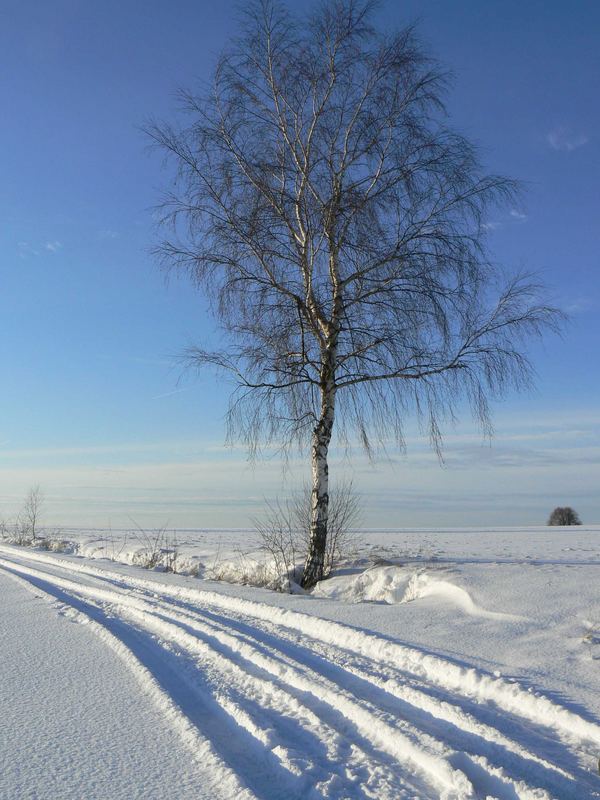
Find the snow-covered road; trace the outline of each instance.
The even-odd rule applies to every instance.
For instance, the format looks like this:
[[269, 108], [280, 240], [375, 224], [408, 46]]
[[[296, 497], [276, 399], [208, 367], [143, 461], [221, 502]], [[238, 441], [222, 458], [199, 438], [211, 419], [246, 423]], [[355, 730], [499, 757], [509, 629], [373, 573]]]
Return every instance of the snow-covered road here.
[[[140, 690], [178, 734], [182, 757], [197, 764], [199, 796], [222, 798], [371, 798], [397, 800], [401, 798], [464, 799], [470, 798], [583, 800], [600, 796], [597, 762], [600, 751], [600, 725], [511, 680], [492, 675], [395, 640], [307, 614], [192, 586], [173, 585], [83, 561], [0, 545], [0, 571], [50, 601], [63, 614], [87, 625], [133, 673]], [[172, 798], [179, 798], [176, 774], [164, 777], [174, 782]]]

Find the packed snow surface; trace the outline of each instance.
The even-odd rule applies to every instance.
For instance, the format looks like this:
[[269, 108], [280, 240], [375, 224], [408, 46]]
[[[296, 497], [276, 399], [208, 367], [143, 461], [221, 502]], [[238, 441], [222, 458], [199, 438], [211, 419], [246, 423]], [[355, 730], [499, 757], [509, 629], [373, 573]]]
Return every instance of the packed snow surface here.
[[176, 575], [136, 568], [136, 551], [124, 532], [110, 533], [110, 556], [106, 533], [62, 532], [70, 555], [0, 544], [0, 585], [3, 601], [0, 617], [0, 798], [10, 799], [223, 798], [349, 798], [448, 800], [484, 799], [581, 800], [600, 797], [600, 594], [600, 527], [573, 530], [381, 531], [360, 534], [355, 557], [309, 595], [282, 595], [262, 589], [208, 580], [211, 575], [249, 576], [261, 560], [249, 532], [179, 531], [177, 557], [191, 575]]

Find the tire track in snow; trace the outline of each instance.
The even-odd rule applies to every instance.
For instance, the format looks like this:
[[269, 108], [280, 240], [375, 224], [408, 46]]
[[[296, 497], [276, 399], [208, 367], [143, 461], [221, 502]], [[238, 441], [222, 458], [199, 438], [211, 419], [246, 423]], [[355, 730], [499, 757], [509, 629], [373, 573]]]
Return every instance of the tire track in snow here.
[[[120, 586], [125, 585], [154, 596], [158, 585], [162, 594], [172, 602], [204, 608], [210, 605], [229, 616], [238, 614], [243, 618], [251, 618], [253, 626], [268, 625], [282, 635], [285, 631], [328, 647], [333, 646], [355, 658], [360, 655], [373, 664], [388, 665], [405, 678], [420, 681], [429, 688], [452, 694], [460, 687], [459, 696], [476, 704], [487, 703], [497, 708], [499, 712], [513, 714], [527, 722], [551, 729], [568, 737], [572, 735], [575, 741], [587, 740], [600, 750], [600, 726], [541, 696], [524, 689], [518, 683], [493, 676], [396, 641], [329, 620], [325, 620], [306, 614], [207, 590], [160, 584], [155, 581], [69, 562], [69, 566], [77, 571]], [[64, 567], [64, 560], [45, 556], [35, 556], [45, 562], [50, 561]]]
[[134, 675], [143, 693], [162, 711], [166, 718], [176, 729], [191, 755], [200, 765], [209, 766], [211, 772], [206, 775], [206, 788], [223, 800], [252, 800], [255, 796], [244, 787], [233, 770], [218, 758], [210, 740], [202, 736], [191, 715], [182, 714], [176, 698], [164, 691], [162, 684], [169, 667], [163, 663], [159, 669], [152, 654], [142, 641], [134, 642], [135, 634], [117, 620], [109, 620], [106, 614], [96, 607], [76, 600], [54, 587], [50, 582], [25, 575], [2, 563], [0, 568], [15, 581], [57, 607], [60, 613], [64, 613], [67, 608], [70, 619], [88, 625], [102, 642], [117, 654]]
[[[160, 638], [144, 636], [142, 631], [115, 614], [119, 606], [83, 601], [77, 592], [70, 593], [67, 581], [49, 577], [40, 570], [31, 570], [15, 564], [10, 566], [2, 560], [0, 566], [7, 574], [54, 603], [62, 614], [68, 608], [68, 615], [75, 620], [89, 625], [100, 638], [120, 656], [136, 676], [145, 693], [156, 703], [174, 725], [202, 768], [201, 780], [212, 788], [213, 796], [222, 800], [253, 799], [316, 798], [306, 780], [300, 780], [292, 773], [278, 773], [276, 761], [268, 748], [258, 749], [243, 725], [232, 723], [224, 709], [237, 715], [241, 710], [223, 696], [229, 687], [217, 684], [209, 687], [203, 671], [196, 671], [180, 657], [184, 654]], [[259, 731], [254, 729], [254, 738], [261, 739]]]
[[[521, 687], [372, 634], [295, 612], [208, 591], [175, 587], [50, 556], [0, 547], [10, 560], [3, 559], [4, 566], [60, 590], [69, 598], [79, 598], [115, 615], [121, 621], [190, 668], [188, 682], [204, 681], [222, 716], [253, 737], [256, 753], [270, 754], [264, 769], [285, 780], [287, 796], [310, 797], [306, 776], [318, 787], [313, 797], [343, 797], [512, 798], [597, 798], [595, 778], [568, 756], [570, 748], [600, 742], [599, 728], [544, 698], [525, 692]], [[545, 740], [537, 731], [524, 743], [537, 745], [529, 749], [509, 734], [518, 721], [546, 730]], [[543, 743], [554, 740], [559, 766], [546, 762]], [[277, 797], [272, 784], [263, 796], [260, 781], [255, 796]], [[348, 765], [351, 777], [338, 767], [340, 758]]]
[[[147, 602], [130, 594], [84, 584], [13, 561], [10, 568], [49, 591], [47, 584], [59, 588], [61, 595], [83, 598], [102, 603], [120, 621], [135, 622], [163, 643], [172, 642], [185, 653], [196, 653], [208, 657], [212, 665], [203, 664], [203, 674], [216, 664], [228, 682], [234, 681], [246, 696], [255, 694], [260, 680], [267, 687], [261, 700], [268, 696], [284, 695], [278, 709], [281, 715], [289, 714], [290, 698], [299, 699], [313, 718], [324, 719], [336, 739], [340, 736], [351, 741], [354, 750], [359, 754], [358, 767], [366, 767], [368, 780], [371, 771], [382, 784], [377, 790], [364, 792], [360, 785], [344, 788], [342, 775], [338, 774], [336, 793], [315, 796], [356, 797], [414, 797], [469, 798], [473, 796], [471, 785], [460, 770], [454, 769], [442, 753], [437, 752], [422, 741], [415, 744], [405, 732], [396, 729], [343, 693], [323, 684], [317, 686], [300, 672], [259, 654], [254, 648], [232, 649], [229, 635], [224, 630], [219, 635], [194, 637], [180, 625], [187, 627], [187, 618], [179, 612], [171, 612], [169, 620], [162, 607], [159, 613], [153, 614]], [[305, 788], [291, 795], [304, 798], [309, 796]], [[223, 681], [214, 681], [217, 688], [223, 692]], [[332, 736], [320, 731], [324, 741]], [[280, 796], [290, 796], [290, 786]], [[419, 771], [425, 775], [427, 780], [419, 779]], [[428, 783], [435, 791], [427, 790]]]
[[[319, 662], [329, 678], [334, 671], [338, 687], [351, 684], [355, 696], [364, 695], [365, 683], [369, 684], [367, 692], [371, 697], [376, 693], [380, 708], [390, 710], [394, 716], [418, 722], [419, 730], [449, 742], [461, 752], [465, 750], [475, 757], [472, 764], [463, 758], [461, 763], [472, 767], [471, 772], [476, 775], [480, 773], [488, 755], [495, 756], [508, 768], [500, 771], [509, 783], [522, 784], [514, 775], [527, 774], [535, 784], [537, 779], [552, 791], [552, 796], [563, 798], [582, 798], [582, 786], [569, 773], [512, 741], [495, 729], [478, 721], [473, 715], [457, 709], [446, 701], [433, 702], [422, 690], [408, 689], [389, 676], [385, 681], [374, 681], [367, 672], [362, 672], [353, 664], [346, 663], [345, 670], [332, 661], [332, 647], [328, 648], [324, 658], [315, 654], [317, 642], [313, 641], [310, 647], [300, 646], [288, 637], [285, 646], [285, 659], [295, 650], [301, 654], [297, 661], [305, 668], [315, 669], [315, 662]], [[276, 642], [274, 650], [282, 657], [281, 646], [282, 630], [277, 628], [277, 638], [263, 631], [257, 640], [257, 628], [248, 628], [247, 624], [240, 622], [232, 614], [220, 620], [230, 630], [236, 627], [251, 632], [252, 641], [264, 644], [266, 639]], [[557, 752], [576, 769], [577, 763], [569, 758], [569, 751], [558, 746]], [[518, 724], [515, 718], [498, 715], [508, 729]], [[546, 752], [549, 744], [555, 744], [552, 739], [538, 737], [542, 744], [541, 751]], [[215, 618], [214, 612], [204, 608], [200, 611], [202, 616]], [[408, 703], [402, 698], [408, 692], [413, 694]], [[498, 768], [490, 765], [490, 776], [498, 772]], [[542, 767], [537, 773], [531, 762]], [[586, 781], [591, 776], [584, 772], [583, 777]], [[533, 738], [530, 731], [527, 738]], [[454, 763], [454, 756], [448, 762]]]
[[[453, 748], [481, 758], [488, 756], [494, 761], [504, 763], [511, 774], [536, 773], [529, 761], [541, 766], [541, 776], [548, 771], [556, 773], [549, 779], [555, 792], [567, 797], [573, 776], [552, 762], [535, 754], [535, 749], [530, 749], [505, 735], [498, 729], [481, 721], [473, 714], [444, 699], [429, 696], [423, 685], [411, 686], [405, 678], [401, 684], [396, 676], [390, 675], [391, 669], [385, 678], [374, 677], [372, 668], [343, 656], [331, 649], [319, 648], [317, 641], [300, 645], [294, 639], [286, 637], [286, 656], [322, 675], [326, 676], [358, 697], [368, 696], [393, 717], [415, 723], [420, 731], [435, 739], [442, 740]], [[264, 630], [257, 638], [256, 628], [250, 638], [270, 647], [275, 654], [281, 646], [281, 631], [276, 638]], [[237, 630], [246, 631], [248, 625], [230, 617], [222, 619], [222, 623]], [[546, 737], [538, 737], [538, 748], [544, 753], [556, 743]], [[504, 726], [513, 728], [518, 724], [517, 720], [499, 716]], [[563, 761], [570, 761], [568, 751], [558, 746]], [[202, 614], [214, 620], [214, 613], [205, 609]], [[530, 732], [525, 739], [537, 738]]]
[[[252, 628], [231, 613], [228, 617], [220, 617], [224, 623], [241, 631], [251, 631], [254, 638], [261, 629], [262, 640], [281, 644], [281, 638], [287, 639], [287, 655], [296, 650], [302, 655], [298, 660], [304, 662], [317, 662], [329, 672], [335, 671], [339, 683], [353, 683], [355, 693], [376, 691], [380, 704], [393, 705], [394, 713], [401, 716], [418, 717], [421, 729], [426, 730], [430, 725], [433, 735], [440, 735], [440, 725], [447, 739], [456, 738], [455, 746], [462, 750], [474, 749], [475, 754], [486, 745], [499, 752], [505, 752], [516, 764], [521, 756], [567, 777], [568, 773], [555, 765], [562, 760], [577, 766], [566, 747], [549, 736], [547, 730], [527, 728], [517, 716], [497, 711], [489, 705], [483, 706], [471, 700], [426, 684], [406, 672], [379, 664], [338, 647], [326, 646], [314, 638], [307, 643], [305, 635], [301, 638], [265, 622], [259, 627]], [[555, 755], [549, 760], [535, 755], [535, 749]], [[201, 613], [210, 617], [218, 613], [204, 608]], [[512, 739], [501, 732], [503, 728], [511, 731]], [[527, 750], [527, 742], [536, 744], [532, 750]]]

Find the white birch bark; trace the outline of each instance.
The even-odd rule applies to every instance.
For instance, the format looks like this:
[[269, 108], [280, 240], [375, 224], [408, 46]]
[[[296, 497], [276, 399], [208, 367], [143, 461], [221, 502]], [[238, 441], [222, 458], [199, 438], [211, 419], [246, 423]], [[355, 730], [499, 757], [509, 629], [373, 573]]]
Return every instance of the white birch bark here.
[[328, 352], [327, 360], [322, 369], [321, 414], [312, 436], [311, 451], [312, 474], [311, 513], [311, 526], [308, 550], [303, 573], [302, 584], [304, 588], [310, 588], [324, 577], [329, 500], [328, 452], [335, 418], [335, 379], [334, 374], [335, 350]]

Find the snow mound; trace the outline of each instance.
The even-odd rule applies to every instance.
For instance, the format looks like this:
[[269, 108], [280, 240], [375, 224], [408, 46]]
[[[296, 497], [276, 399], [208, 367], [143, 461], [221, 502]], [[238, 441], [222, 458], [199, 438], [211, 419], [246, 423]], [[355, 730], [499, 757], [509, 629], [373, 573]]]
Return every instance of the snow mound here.
[[412, 575], [408, 583], [404, 596], [400, 602], [406, 602], [426, 598], [435, 598], [442, 602], [454, 605], [467, 614], [491, 619], [518, 620], [523, 618], [514, 615], [487, 610], [477, 605], [467, 590], [448, 581], [434, 577], [424, 571]]
[[391, 604], [405, 603], [428, 598], [432, 598], [443, 604], [456, 607], [468, 615], [507, 620], [521, 619], [512, 615], [487, 610], [477, 605], [467, 590], [426, 570], [415, 570], [397, 565], [372, 567], [357, 575], [340, 575], [320, 583], [313, 592], [315, 596], [351, 603], [372, 602]]
[[342, 601], [347, 603], [376, 602], [391, 604], [403, 602], [414, 571], [395, 565], [394, 566], [372, 567], [358, 574], [342, 575], [337, 575], [319, 583], [313, 592], [314, 596]]

